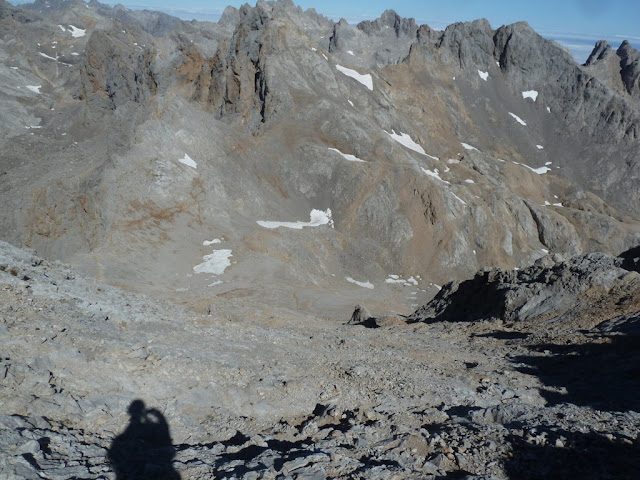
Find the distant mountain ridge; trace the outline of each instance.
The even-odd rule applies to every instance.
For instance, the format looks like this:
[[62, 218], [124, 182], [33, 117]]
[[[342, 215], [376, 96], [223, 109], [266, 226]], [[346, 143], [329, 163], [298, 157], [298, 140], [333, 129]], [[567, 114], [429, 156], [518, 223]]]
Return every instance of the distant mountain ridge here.
[[[73, 262], [103, 281], [154, 294], [166, 295], [205, 311], [212, 296], [236, 296], [299, 309], [329, 308], [339, 311], [361, 294], [408, 312], [420, 301], [406, 296], [397, 278], [418, 279], [417, 299], [431, 297], [445, 280], [465, 278], [483, 266], [509, 268], [528, 265], [548, 252], [572, 255], [598, 250], [617, 254], [640, 243], [640, 123], [637, 51], [626, 42], [616, 51], [600, 42], [584, 67], [577, 64], [568, 52], [521, 22], [493, 30], [486, 20], [454, 24], [439, 32], [388, 10], [379, 19], [352, 26], [297, 7], [289, 0], [227, 8], [218, 23], [183, 21], [162, 13], [106, 6], [95, 1], [44, 1], [16, 8], [0, 0], [4, 46], [0, 60], [2, 127], [0, 166], [0, 196], [7, 207], [0, 216], [2, 239], [36, 249], [41, 255]], [[331, 222], [301, 229], [265, 228], [259, 222], [307, 222], [312, 211], [330, 212]], [[218, 257], [229, 252], [223, 273], [204, 276], [192, 270], [208, 256]], [[345, 294], [345, 300], [328, 306], [317, 292]], [[225, 240], [216, 250], [202, 244], [212, 238]]]

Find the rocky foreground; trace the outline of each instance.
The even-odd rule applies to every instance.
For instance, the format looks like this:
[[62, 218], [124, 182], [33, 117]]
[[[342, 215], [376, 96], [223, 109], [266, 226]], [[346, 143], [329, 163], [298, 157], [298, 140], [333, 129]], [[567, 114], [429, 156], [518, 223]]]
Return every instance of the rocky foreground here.
[[[467, 306], [481, 303], [464, 282], [447, 285], [435, 299], [408, 319], [365, 324], [378, 328], [320, 320], [285, 311], [278, 313], [221, 304], [207, 316], [89, 281], [62, 264], [47, 262], [30, 253], [0, 242], [0, 414], [0, 477], [4, 479], [121, 479], [137, 473], [146, 478], [322, 479], [327, 478], [512, 478], [634, 478], [640, 466], [640, 399], [637, 381], [640, 370], [640, 277], [633, 251], [625, 259], [594, 254], [568, 259], [549, 256], [521, 272], [480, 272], [473, 281], [482, 298], [490, 291], [512, 292], [520, 288], [530, 289], [526, 299], [502, 311], [503, 318], [446, 318], [446, 311], [466, 301]], [[566, 305], [566, 296], [572, 294], [573, 312], [557, 307], [560, 314], [522, 318], [512, 313], [549, 292], [546, 304]], [[565, 296], [555, 294], [555, 285], [570, 278], [576, 288], [565, 287]]]

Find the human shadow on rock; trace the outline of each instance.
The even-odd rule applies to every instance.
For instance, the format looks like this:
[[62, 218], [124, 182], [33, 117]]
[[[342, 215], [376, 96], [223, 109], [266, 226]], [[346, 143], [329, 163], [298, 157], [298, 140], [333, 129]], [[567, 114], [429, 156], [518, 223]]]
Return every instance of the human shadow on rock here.
[[533, 354], [511, 358], [519, 372], [537, 376], [546, 387], [540, 392], [550, 404], [571, 403], [608, 411], [640, 411], [640, 385], [637, 380], [640, 376], [640, 312], [632, 315], [623, 317], [611, 328], [598, 329], [600, 333], [590, 332], [588, 336], [589, 340], [581, 344], [545, 344], [528, 347]]
[[172, 443], [169, 426], [161, 412], [153, 408], [146, 408], [143, 400], [134, 400], [127, 409], [131, 419], [125, 430], [114, 439], [108, 452], [108, 457], [118, 480], [179, 480], [180, 476], [173, 466], [173, 460], [175, 456], [175, 449]]
[[509, 435], [506, 440], [511, 444], [511, 455], [503, 461], [505, 473], [510, 480], [544, 480], [548, 479], [559, 480], [593, 480], [610, 479], [627, 480], [636, 479], [640, 468], [640, 450], [638, 442], [634, 445], [631, 439], [615, 436], [607, 437], [597, 432], [574, 432], [549, 427], [545, 428], [537, 428], [534, 436]]

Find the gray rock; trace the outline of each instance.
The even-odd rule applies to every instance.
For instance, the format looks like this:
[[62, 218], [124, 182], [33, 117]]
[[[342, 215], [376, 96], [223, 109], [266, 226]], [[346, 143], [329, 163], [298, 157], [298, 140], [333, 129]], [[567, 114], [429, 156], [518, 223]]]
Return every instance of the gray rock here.
[[517, 271], [504, 271], [497, 269], [490, 269], [478, 272], [473, 279], [462, 282], [452, 282], [444, 286], [432, 301], [408, 317], [408, 322], [429, 321], [471, 321], [494, 318], [509, 321], [549, 320], [560, 319], [567, 312], [581, 304], [583, 294], [606, 296], [612, 288], [632, 284], [636, 274], [630, 276], [628, 271], [622, 268], [623, 258], [593, 253], [574, 257], [568, 260], [551, 264], [548, 257], [525, 269]]

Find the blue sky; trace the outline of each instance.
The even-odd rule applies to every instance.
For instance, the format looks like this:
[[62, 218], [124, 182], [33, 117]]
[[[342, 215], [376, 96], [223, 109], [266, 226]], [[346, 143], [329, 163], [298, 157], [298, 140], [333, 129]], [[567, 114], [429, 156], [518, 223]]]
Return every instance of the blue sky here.
[[[436, 29], [441, 29], [456, 21], [468, 21], [483, 17], [488, 19], [493, 28], [523, 20], [528, 22], [540, 35], [556, 40], [570, 48], [579, 61], [584, 61], [598, 39], [605, 39], [616, 47], [624, 39], [628, 39], [636, 48], [640, 48], [640, 0], [531, 0], [525, 1], [501, 0], [294, 0], [295, 4], [305, 9], [313, 7], [320, 13], [336, 20], [343, 18], [353, 24], [363, 20], [377, 18], [385, 9], [392, 8], [402, 16], [415, 18], [418, 24], [427, 24]], [[231, 0], [182, 0], [178, 2], [167, 0], [126, 0], [114, 1], [106, 0], [102, 3], [112, 4], [121, 3], [130, 8], [144, 8], [161, 10], [186, 19], [193, 18], [216, 21], [227, 5], [238, 7], [247, 1]], [[24, 3], [19, 0], [13, 0], [12, 3]]]

